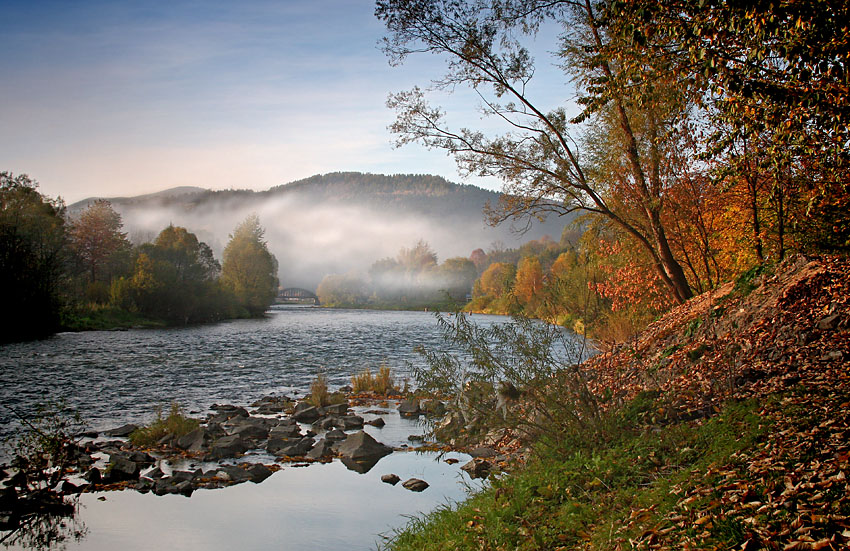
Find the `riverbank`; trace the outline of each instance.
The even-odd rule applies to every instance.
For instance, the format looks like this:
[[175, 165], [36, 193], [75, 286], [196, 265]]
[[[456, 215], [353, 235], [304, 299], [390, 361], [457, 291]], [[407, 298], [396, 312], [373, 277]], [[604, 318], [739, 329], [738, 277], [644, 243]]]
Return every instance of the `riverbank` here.
[[795, 257], [778, 266], [775, 273], [746, 278], [694, 299], [670, 312], [632, 341], [583, 365], [589, 388], [598, 398], [603, 411], [589, 433], [551, 426], [551, 436], [536, 442], [534, 458], [519, 472], [493, 481], [487, 490], [458, 507], [439, 510], [413, 522], [390, 546], [395, 550], [488, 549], [845, 549], [850, 541], [850, 412], [850, 374], [846, 368], [850, 345], [850, 263], [845, 259]]

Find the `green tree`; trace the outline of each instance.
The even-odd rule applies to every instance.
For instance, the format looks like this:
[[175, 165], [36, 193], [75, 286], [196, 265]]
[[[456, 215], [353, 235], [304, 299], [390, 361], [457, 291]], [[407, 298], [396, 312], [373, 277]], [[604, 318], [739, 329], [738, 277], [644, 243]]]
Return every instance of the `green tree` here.
[[221, 319], [230, 314], [217, 280], [220, 268], [209, 247], [204, 243], [198, 241], [196, 236], [181, 227], [169, 226], [161, 232], [154, 242], [142, 245], [137, 252], [133, 272], [128, 281], [122, 279], [113, 286], [113, 299], [118, 306], [131, 307], [148, 316], [181, 324]]
[[63, 306], [64, 268], [66, 261], [65, 250], [67, 239], [64, 220], [65, 207], [61, 200], [48, 199], [37, 191], [38, 184], [26, 175], [16, 176], [9, 172], [0, 172], [0, 290], [4, 311], [0, 343], [47, 335], [58, 329]]
[[245, 308], [253, 316], [261, 315], [274, 301], [278, 290], [278, 265], [276, 259], [269, 251], [264, 238], [264, 231], [256, 215], [252, 215], [236, 227], [223, 253], [223, 261], [221, 273], [221, 285], [234, 294], [239, 304]]

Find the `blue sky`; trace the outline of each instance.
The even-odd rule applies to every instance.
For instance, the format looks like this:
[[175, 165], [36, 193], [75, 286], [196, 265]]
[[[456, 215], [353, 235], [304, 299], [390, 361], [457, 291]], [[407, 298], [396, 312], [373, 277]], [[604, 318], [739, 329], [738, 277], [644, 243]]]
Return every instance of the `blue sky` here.
[[[443, 153], [412, 145], [394, 150], [387, 127], [395, 116], [385, 105], [387, 93], [426, 84], [441, 73], [440, 59], [414, 55], [401, 67], [391, 67], [377, 45], [385, 29], [373, 15], [374, 3], [365, 0], [261, 1], [26, 1], [0, 0], [0, 76], [0, 170], [26, 173], [40, 182], [42, 192], [71, 202], [90, 196], [136, 195], [182, 185], [222, 188], [264, 189], [314, 174], [348, 170], [381, 173], [433, 173], [461, 182], [453, 161]], [[480, 124], [471, 95], [437, 98], [458, 124]], [[563, 96], [563, 81], [542, 79], [541, 90], [555, 100]], [[498, 189], [496, 180], [468, 180], [478, 185]], [[549, 61], [542, 66], [557, 74]]]

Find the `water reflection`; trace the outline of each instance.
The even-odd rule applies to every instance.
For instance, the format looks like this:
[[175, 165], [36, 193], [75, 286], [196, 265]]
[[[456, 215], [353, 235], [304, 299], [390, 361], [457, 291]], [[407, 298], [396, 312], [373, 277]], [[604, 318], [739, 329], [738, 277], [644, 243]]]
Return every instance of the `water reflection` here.
[[18, 504], [18, 508], [8, 516], [0, 515], [0, 542], [5, 547], [38, 550], [64, 550], [69, 543], [77, 544], [87, 535], [87, 527], [78, 517], [79, 503], [78, 498], [64, 498], [58, 497], [38, 506], [26, 507], [27, 511], [22, 511], [23, 507]]

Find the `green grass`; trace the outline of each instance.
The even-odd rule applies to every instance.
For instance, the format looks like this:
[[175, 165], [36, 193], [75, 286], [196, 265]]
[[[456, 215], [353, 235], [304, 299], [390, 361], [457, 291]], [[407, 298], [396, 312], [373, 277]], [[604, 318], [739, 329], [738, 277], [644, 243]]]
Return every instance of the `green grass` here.
[[92, 304], [87, 306], [78, 308], [73, 311], [63, 313], [61, 322], [63, 331], [78, 331], [124, 329], [135, 327], [161, 327], [166, 326], [165, 322], [148, 319], [136, 313], [113, 307]]
[[[658, 427], [640, 423], [657, 407], [653, 396], [645, 394], [610, 420], [621, 427], [611, 433], [606, 444], [593, 447], [573, 442], [568, 452], [543, 451], [524, 469], [490, 483], [489, 488], [454, 508], [444, 507], [425, 517], [415, 519], [391, 541], [389, 548], [399, 550], [491, 550], [570, 549], [590, 543], [596, 549], [611, 549], [613, 537], [637, 537], [649, 527], [670, 525], [666, 518], [690, 482], [701, 483], [708, 466], [724, 464], [734, 452], [750, 447], [766, 431], [757, 415], [758, 405], [753, 402], [728, 404], [723, 413], [709, 420]], [[730, 521], [726, 524], [716, 523], [712, 529], [717, 541], [729, 545], [740, 537], [741, 527]], [[646, 512], [629, 524], [631, 512], [652, 507]]]
[[199, 424], [197, 420], [184, 416], [178, 403], [173, 402], [170, 407], [169, 415], [165, 418], [162, 417], [162, 408], [157, 406], [155, 421], [146, 427], [142, 427], [132, 432], [129, 436], [130, 442], [137, 446], [155, 446], [165, 435], [172, 434], [179, 437], [184, 435], [198, 428]]

